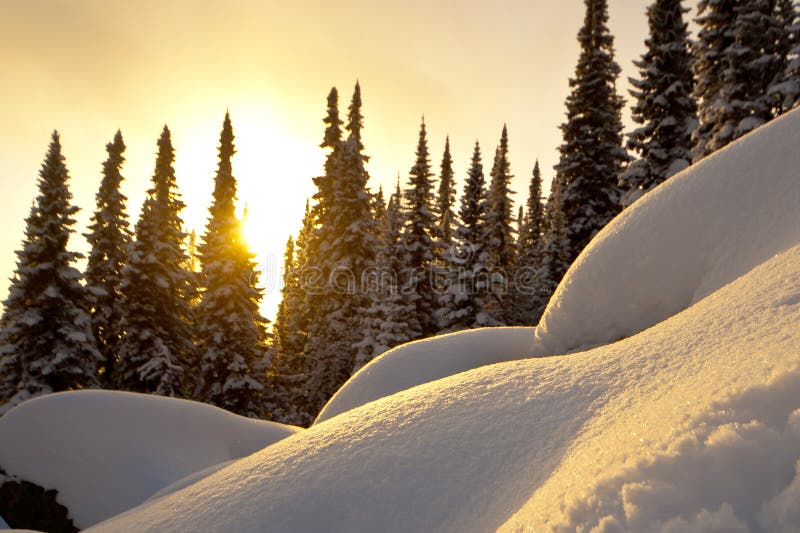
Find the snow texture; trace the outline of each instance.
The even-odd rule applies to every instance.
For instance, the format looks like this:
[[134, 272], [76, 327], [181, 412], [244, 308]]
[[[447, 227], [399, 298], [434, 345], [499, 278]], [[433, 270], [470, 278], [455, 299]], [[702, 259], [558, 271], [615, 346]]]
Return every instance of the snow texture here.
[[243, 418], [220, 409], [191, 401], [113, 391], [79, 391], [48, 395], [28, 401], [13, 409], [0, 419], [0, 465], [8, 474], [58, 491], [57, 500], [68, 508], [77, 527], [85, 528], [142, 503], [156, 492], [188, 475], [213, 465], [248, 455], [296, 432], [297, 428], [276, 423]]
[[400, 346], [376, 358], [353, 376], [331, 399], [318, 416], [315, 423], [319, 423], [356, 407], [409, 388], [492, 363], [518, 359], [525, 356], [530, 352], [534, 328], [526, 327], [499, 327], [470, 330], [417, 341]]
[[[525, 359], [486, 366], [411, 388], [358, 407], [281, 441], [187, 487], [99, 525], [95, 531], [145, 530], [282, 531], [605, 531], [797, 531], [800, 526], [800, 403], [800, 225], [798, 221], [800, 114], [792, 113], [661, 186], [618, 219], [587, 249], [551, 302], [545, 327], [537, 336], [539, 346], [559, 350], [627, 338], [592, 350], [555, 357]], [[471, 351], [458, 334], [418, 344], [450, 358]], [[412, 367], [422, 359], [410, 346], [384, 358], [401, 368], [405, 358]], [[492, 330], [472, 332], [472, 345]], [[497, 337], [497, 353], [509, 348]]]

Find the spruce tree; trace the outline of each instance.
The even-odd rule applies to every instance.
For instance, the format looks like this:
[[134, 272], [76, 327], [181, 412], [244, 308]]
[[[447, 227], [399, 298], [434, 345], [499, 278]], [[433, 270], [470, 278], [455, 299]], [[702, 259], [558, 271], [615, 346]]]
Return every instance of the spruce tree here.
[[541, 259], [544, 224], [544, 207], [542, 203], [542, 179], [539, 164], [537, 159], [533, 170], [526, 209], [520, 225], [519, 236], [517, 243], [517, 259], [513, 284], [514, 308], [514, 325], [533, 325], [537, 322], [546, 302], [541, 296], [541, 289], [538, 276], [542, 265]]
[[719, 148], [713, 140], [717, 126], [721, 121], [719, 114], [726, 106], [723, 93], [724, 76], [730, 56], [728, 49], [734, 43], [737, 0], [699, 0], [698, 5], [698, 16], [695, 22], [699, 25], [694, 63], [695, 85], [694, 94], [698, 107], [698, 126], [693, 136], [695, 162]]
[[123, 270], [121, 310], [123, 314], [122, 327], [125, 333], [120, 343], [117, 377], [119, 389], [169, 396], [185, 396], [188, 388], [187, 367], [194, 362], [194, 349], [190, 300], [193, 296], [193, 274], [186, 269], [190, 261], [184, 247], [187, 235], [183, 232], [180, 214], [184, 204], [179, 195], [173, 166], [174, 155], [169, 128], [165, 126], [158, 142], [158, 151], [152, 182], [135, 227], [135, 238], [129, 249], [128, 262]]
[[777, 49], [782, 52], [785, 57], [783, 70], [770, 86], [768, 93], [772, 96], [776, 112], [779, 115], [797, 106], [800, 101], [800, 22], [798, 22], [798, 12], [793, 0], [776, 0], [775, 9], [776, 27], [779, 33], [777, 44]]
[[420, 128], [415, 163], [410, 171], [408, 185], [404, 192], [404, 227], [402, 239], [404, 260], [400, 278], [401, 289], [410, 299], [413, 304], [417, 324], [412, 325], [408, 335], [412, 340], [437, 334], [439, 327], [437, 319], [438, 297], [433, 286], [433, 266], [436, 255], [436, 221], [433, 206], [433, 185], [424, 119]]
[[194, 398], [245, 416], [258, 417], [263, 416], [260, 404], [264, 388], [264, 375], [258, 369], [266, 354], [266, 320], [260, 313], [261, 290], [256, 286], [257, 274], [254, 257], [243, 237], [241, 221], [236, 215], [236, 181], [232, 172], [231, 159], [235, 152], [233, 131], [230, 116], [226, 113], [220, 138], [219, 161], [209, 218], [199, 251], [202, 268], [201, 273], [202, 297], [196, 313], [199, 358], [198, 381]]
[[649, 37], [645, 42], [647, 50], [640, 60], [633, 63], [639, 70], [639, 79], [629, 79], [634, 88], [630, 93], [635, 101], [632, 110], [632, 120], [640, 126], [628, 135], [627, 147], [638, 156], [620, 177], [620, 186], [622, 190], [622, 205], [627, 206], [662, 182], [690, 165], [692, 160], [692, 134], [697, 126], [696, 105], [692, 96], [694, 83], [689, 35], [682, 15], [689, 10], [683, 8], [681, 0], [655, 0], [648, 8]]
[[613, 57], [613, 37], [607, 28], [608, 12], [606, 0], [585, 0], [586, 14], [584, 25], [578, 35], [581, 51], [575, 75], [570, 81], [571, 93], [566, 100], [567, 120], [562, 126], [563, 142], [559, 148], [560, 156], [556, 169], [556, 180], [562, 184], [560, 208], [563, 213], [567, 262], [572, 262], [589, 242], [619, 211], [619, 198], [618, 177], [629, 157], [622, 146], [622, 127], [620, 115], [624, 100], [616, 93], [615, 83], [620, 70]]
[[448, 317], [449, 330], [454, 331], [478, 327], [478, 315], [483, 305], [486, 290], [487, 274], [483, 251], [484, 243], [484, 227], [486, 220], [486, 189], [479, 143], [476, 141], [460, 203], [458, 222], [454, 232], [456, 243], [456, 252], [453, 256], [453, 281], [450, 286], [452, 297], [451, 308]]
[[106, 386], [114, 386], [118, 346], [123, 333], [121, 327], [122, 315], [120, 306], [122, 273], [131, 239], [125, 203], [127, 199], [119, 190], [123, 178], [119, 170], [124, 161], [125, 145], [121, 134], [118, 130], [113, 141], [105, 146], [108, 156], [103, 166], [103, 178], [96, 199], [97, 207], [86, 237], [91, 249], [85, 274], [87, 298], [91, 310], [93, 329], [100, 350], [104, 357], [104, 366], [101, 379]]
[[39, 193], [26, 222], [25, 238], [17, 255], [17, 264], [0, 323], [0, 413], [31, 397], [51, 392], [99, 386], [97, 368], [103, 361], [94, 338], [86, 294], [80, 282], [82, 274], [72, 266], [82, 256], [67, 249], [78, 208], [69, 203], [72, 197], [68, 187], [69, 177], [62, 152], [58, 133], [54, 132], [38, 180]]
[[362, 152], [361, 134], [362, 124], [360, 88], [357, 84], [349, 110], [347, 127], [348, 138], [334, 146], [328, 158], [324, 181], [326, 187], [319, 190], [319, 204], [323, 205], [314, 239], [319, 243], [317, 249], [321, 253], [314, 261], [324, 281], [318, 294], [312, 295], [312, 306], [305, 351], [310, 367], [307, 388], [311, 414], [315, 414], [350, 376], [355, 364], [355, 349], [360, 323], [360, 313], [367, 305], [366, 297], [359, 288], [363, 272], [374, 265], [374, 255], [377, 247], [376, 226], [373, 216], [372, 197], [367, 188], [369, 176], [364, 165], [366, 157]]
[[768, 93], [771, 86], [784, 70], [787, 50], [778, 50], [782, 35], [773, 11], [774, 0], [742, 0], [734, 7], [733, 32], [733, 41], [725, 50], [726, 67], [722, 73], [722, 82], [714, 113], [715, 121], [711, 128], [707, 150], [714, 151], [774, 118], [774, 97]]
[[435, 237], [435, 244], [436, 258], [434, 266], [434, 279], [436, 291], [438, 295], [438, 308], [436, 312], [437, 323], [439, 331], [449, 330], [449, 317], [452, 307], [452, 293], [449, 286], [453, 279], [454, 225], [457, 219], [454, 212], [455, 194], [453, 163], [450, 148], [449, 137], [447, 137], [441, 164], [441, 169], [437, 197], [436, 195], [435, 211], [437, 230]]
[[543, 311], [570, 264], [568, 255], [569, 245], [566, 228], [566, 220], [561, 207], [563, 195], [563, 183], [556, 178], [551, 185], [551, 190], [545, 208], [541, 246], [539, 254], [540, 266], [538, 270], [537, 281], [538, 287], [537, 298], [541, 305], [539, 315]]
[[486, 203], [486, 222], [483, 229], [485, 262], [489, 275], [489, 286], [485, 301], [478, 319], [482, 325], [493, 326], [507, 325], [510, 321], [512, 313], [512, 300], [509, 289], [510, 282], [513, 281], [513, 269], [516, 257], [513, 223], [513, 201], [511, 197], [510, 183], [512, 178], [508, 156], [508, 138], [507, 129], [504, 124], [499, 145], [496, 151]]
[[273, 327], [273, 331], [278, 349], [283, 351], [284, 345], [288, 343], [290, 334], [288, 327], [287, 295], [293, 286], [297, 268], [295, 262], [295, 247], [293, 237], [290, 235], [287, 241], [284, 254], [282, 285], [282, 298], [277, 310]]
[[361, 324], [360, 339], [354, 346], [357, 352], [354, 370], [358, 370], [380, 354], [398, 345], [411, 340], [408, 334], [409, 323], [413, 310], [405, 295], [398, 290], [397, 274], [401, 269], [400, 257], [402, 250], [401, 234], [403, 222], [401, 210], [401, 194], [398, 182], [397, 190], [390, 198], [385, 217], [381, 221], [380, 239], [377, 250], [375, 267], [367, 273], [365, 287], [368, 291], [369, 305], [364, 311]]

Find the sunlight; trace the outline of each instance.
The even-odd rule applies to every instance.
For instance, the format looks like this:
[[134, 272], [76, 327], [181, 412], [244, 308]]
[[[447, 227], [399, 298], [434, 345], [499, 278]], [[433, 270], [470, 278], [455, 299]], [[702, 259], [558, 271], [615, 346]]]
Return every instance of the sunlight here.
[[[261, 274], [260, 285], [264, 290], [262, 310], [266, 316], [273, 317], [280, 299], [280, 272], [286, 240], [290, 234], [295, 235], [299, 229], [306, 199], [313, 194], [312, 176], [319, 174], [322, 168], [324, 154], [318, 149], [316, 139], [302, 139], [279, 121], [263, 102], [247, 103], [230, 106], [237, 153], [233, 159], [233, 171], [238, 183], [238, 209], [241, 216], [247, 208], [247, 217], [244, 227], [244, 236], [256, 255]], [[222, 111], [219, 116], [180, 124], [181, 128], [175, 134], [176, 156], [176, 172], [187, 207], [183, 215], [188, 228], [193, 229], [201, 236], [204, 232], [217, 164], [217, 152], [222, 116]]]

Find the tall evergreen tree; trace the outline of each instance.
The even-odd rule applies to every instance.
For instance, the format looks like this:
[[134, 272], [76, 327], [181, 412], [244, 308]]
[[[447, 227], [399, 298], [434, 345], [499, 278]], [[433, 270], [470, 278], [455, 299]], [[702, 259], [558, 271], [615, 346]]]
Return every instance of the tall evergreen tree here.
[[563, 193], [563, 183], [556, 179], [551, 185], [551, 190], [546, 204], [541, 245], [539, 256], [540, 266], [538, 271], [537, 280], [538, 287], [537, 296], [541, 304], [540, 312], [543, 311], [570, 264], [567, 254], [569, 247], [564, 213], [561, 208]]
[[694, 95], [698, 106], [698, 126], [693, 136], [695, 161], [703, 158], [719, 148], [712, 140], [715, 134], [715, 128], [722, 122], [719, 113], [726, 105], [723, 94], [724, 72], [728, 68], [729, 48], [734, 42], [737, 0], [698, 0], [698, 16], [695, 21], [699, 27], [693, 66], [695, 77]]
[[484, 260], [484, 226], [486, 222], [486, 189], [479, 143], [476, 141], [460, 203], [458, 224], [454, 232], [456, 243], [456, 252], [453, 257], [453, 281], [450, 287], [452, 301], [448, 316], [449, 330], [455, 331], [477, 327], [481, 325], [478, 321], [478, 315], [483, 305], [486, 290], [487, 272]]
[[508, 138], [507, 129], [504, 124], [499, 145], [496, 151], [486, 203], [486, 222], [484, 226], [484, 261], [489, 272], [489, 288], [482, 312], [483, 319], [478, 320], [486, 325], [507, 325], [511, 317], [511, 301], [509, 287], [512, 278], [516, 254], [513, 224], [513, 201], [511, 197], [510, 183], [512, 178], [508, 156]]
[[772, 83], [768, 92], [773, 98], [777, 114], [781, 114], [797, 106], [800, 101], [800, 21], [798, 21], [798, 12], [793, 0], [776, 0], [775, 7], [776, 26], [779, 32], [777, 47], [785, 55], [783, 71]]
[[287, 307], [289, 302], [287, 297], [288, 293], [295, 284], [294, 276], [296, 275], [297, 267], [295, 261], [295, 245], [293, 237], [290, 235], [287, 241], [284, 254], [282, 284], [282, 298], [277, 310], [273, 328], [277, 346], [282, 352], [285, 344], [289, 343], [290, 332], [288, 328], [288, 312]]
[[317, 249], [321, 252], [315, 261], [324, 282], [318, 294], [314, 294], [305, 352], [311, 367], [307, 387], [311, 413], [315, 414], [350, 375], [355, 364], [355, 352], [353, 348], [359, 328], [359, 311], [366, 307], [366, 296], [358, 289], [364, 270], [373, 266], [377, 232], [373, 216], [372, 197], [367, 188], [369, 176], [364, 165], [366, 156], [362, 152], [361, 133], [362, 123], [360, 89], [357, 84], [348, 114], [348, 138], [333, 147], [326, 163], [325, 181], [328, 186], [319, 190], [319, 203], [323, 205], [314, 238], [319, 244]]
[[436, 209], [437, 223], [439, 231], [439, 241], [446, 252], [452, 244], [453, 236], [453, 226], [456, 220], [454, 211], [455, 195], [453, 164], [450, 148], [449, 138], [447, 136], [441, 164], [440, 180], [436, 200]]
[[123, 333], [121, 327], [122, 315], [120, 306], [122, 275], [131, 238], [125, 203], [127, 199], [119, 190], [123, 178], [119, 170], [124, 161], [125, 145], [121, 134], [118, 130], [113, 141], [105, 146], [108, 156], [103, 165], [103, 178], [96, 199], [97, 207], [86, 237], [91, 249], [85, 274], [87, 298], [92, 314], [93, 330], [101, 352], [104, 356], [103, 383], [112, 387], [115, 383], [115, 371], [119, 343]]
[[429, 155], [424, 118], [420, 128], [415, 162], [409, 174], [408, 186], [404, 192], [404, 216], [403, 245], [404, 263], [400, 276], [401, 290], [410, 297], [415, 309], [416, 320], [419, 324], [419, 330], [412, 326], [408, 337], [415, 339], [432, 335], [438, 332], [439, 327], [437, 319], [438, 297], [433, 286], [433, 266], [436, 255], [435, 240], [437, 232], [433, 204], [433, 174], [430, 169]]
[[67, 249], [78, 208], [69, 203], [72, 197], [68, 187], [69, 175], [62, 155], [59, 134], [54, 132], [38, 180], [39, 194], [26, 222], [25, 238], [17, 255], [17, 264], [0, 323], [0, 413], [31, 397], [50, 392], [98, 386], [98, 366], [103, 361], [94, 338], [85, 291], [80, 283], [81, 273], [71, 265], [82, 256]]
[[219, 161], [209, 218], [200, 248], [202, 296], [197, 311], [197, 329], [199, 356], [199, 370], [195, 398], [245, 416], [263, 417], [260, 404], [264, 388], [264, 377], [258, 368], [266, 354], [266, 320], [260, 313], [261, 290], [255, 285], [258, 277], [253, 254], [249, 249], [243, 237], [241, 221], [235, 214], [236, 182], [232, 172], [231, 159], [235, 152], [233, 131], [230, 116], [226, 113], [220, 138]]
[[633, 63], [639, 70], [639, 79], [629, 79], [634, 88], [630, 93], [635, 100], [632, 112], [633, 121], [640, 126], [628, 135], [627, 147], [639, 156], [631, 163], [620, 178], [623, 206], [631, 205], [639, 197], [678, 172], [689, 166], [692, 160], [692, 134], [697, 126], [696, 104], [692, 96], [694, 88], [691, 48], [687, 27], [682, 15], [689, 10], [683, 8], [681, 0], [655, 0], [647, 9], [650, 36], [645, 42], [647, 50], [640, 60]]
[[722, 74], [722, 85], [714, 113], [716, 122], [712, 126], [708, 150], [717, 150], [775, 117], [775, 97], [769, 94], [769, 89], [784, 70], [788, 50], [777, 49], [783, 36], [774, 12], [775, 0], [742, 0], [734, 7], [735, 17], [733, 23], [733, 42], [725, 51], [726, 67]]
[[556, 181], [560, 183], [561, 190], [560, 209], [564, 217], [565, 245], [564, 257], [571, 263], [589, 242], [619, 211], [618, 177], [629, 157], [622, 146], [622, 127], [620, 115], [624, 100], [616, 92], [615, 84], [620, 68], [614, 60], [613, 49], [613, 37], [607, 28], [608, 12], [606, 0], [585, 0], [586, 14], [584, 25], [578, 35], [581, 51], [574, 78], [570, 80], [571, 93], [566, 100], [567, 120], [562, 126], [563, 142], [559, 148], [560, 158], [556, 168]]
[[514, 306], [514, 323], [518, 325], [534, 325], [538, 319], [545, 304], [541, 294], [540, 282], [538, 278], [542, 263], [541, 259], [544, 224], [544, 207], [542, 203], [542, 179], [539, 164], [537, 159], [533, 170], [526, 209], [520, 225], [519, 236], [517, 243], [517, 259], [513, 286]]
[[186, 269], [190, 261], [184, 247], [187, 236], [183, 231], [180, 213], [184, 206], [178, 192], [174, 169], [174, 153], [169, 129], [165, 126], [158, 142], [158, 151], [152, 182], [135, 227], [135, 238], [129, 250], [128, 261], [123, 271], [121, 308], [123, 312], [122, 327], [125, 333], [120, 343], [117, 375], [120, 389], [170, 396], [184, 396], [188, 387], [187, 369], [194, 359], [192, 312], [189, 301], [193, 296], [193, 274]]
[[408, 330], [413, 311], [412, 307], [404, 294], [398, 290], [397, 274], [401, 269], [401, 258], [402, 248], [401, 234], [403, 222], [401, 210], [401, 194], [398, 182], [397, 190], [390, 198], [385, 217], [381, 220], [380, 242], [377, 250], [375, 267], [368, 272], [365, 287], [368, 291], [370, 305], [364, 310], [361, 324], [360, 339], [354, 346], [357, 351], [355, 370], [357, 370], [382, 353], [409, 340]]

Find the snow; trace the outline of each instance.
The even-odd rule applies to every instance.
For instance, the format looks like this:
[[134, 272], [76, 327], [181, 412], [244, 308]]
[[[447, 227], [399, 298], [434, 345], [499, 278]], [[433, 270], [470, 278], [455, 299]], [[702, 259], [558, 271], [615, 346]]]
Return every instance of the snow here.
[[[794, 112], [682, 173], [636, 203], [597, 237], [571, 270], [550, 305], [533, 347], [539, 353], [575, 352], [583, 346], [606, 345], [568, 355], [517, 360], [480, 367], [413, 387], [346, 411], [222, 469], [189, 486], [97, 525], [96, 531], [144, 530], [283, 531], [641, 531], [797, 531], [800, 521], [800, 271], [799, 178], [800, 113]], [[437, 359], [457, 361], [483, 351], [482, 336], [495, 335], [495, 353], [510, 351], [501, 334], [485, 330], [431, 340], [424, 348], [438, 352], [427, 361], [413, 344], [375, 360], [411, 374]], [[403, 386], [389, 382], [382, 393], [378, 382], [374, 396]]]
[[0, 517], [0, 530], [5, 529], [9, 529], [9, 527], [7, 523]]
[[58, 491], [57, 500], [68, 508], [77, 527], [84, 528], [138, 505], [158, 491], [188, 475], [216, 464], [246, 456], [296, 432], [294, 427], [240, 417], [214, 407], [191, 401], [112, 391], [79, 391], [47, 395], [28, 401], [13, 409], [0, 419], [0, 465], [8, 474]]
[[529, 353], [532, 342], [534, 328], [524, 327], [499, 327], [470, 330], [417, 341], [402, 345], [377, 357], [353, 376], [331, 399], [318, 416], [315, 423], [319, 423], [358, 406], [412, 387], [488, 364], [517, 359]]

